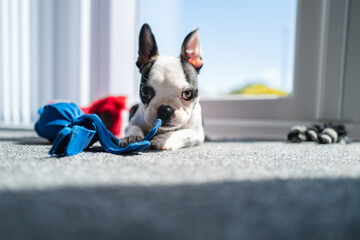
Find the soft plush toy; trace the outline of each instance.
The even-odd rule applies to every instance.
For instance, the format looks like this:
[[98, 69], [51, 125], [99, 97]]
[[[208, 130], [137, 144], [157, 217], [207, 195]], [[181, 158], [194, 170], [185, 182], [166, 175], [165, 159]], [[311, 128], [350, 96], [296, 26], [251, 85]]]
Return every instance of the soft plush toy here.
[[35, 130], [40, 136], [49, 140], [53, 145], [49, 153], [51, 155], [55, 154], [68, 156], [80, 153], [85, 149], [89, 147], [98, 140], [103, 148], [108, 152], [116, 154], [120, 154], [135, 151], [140, 151], [147, 148], [151, 145], [150, 140], [156, 133], [162, 122], [159, 118], [154, 125], [154, 126], [141, 142], [133, 143], [125, 148], [118, 147], [118, 139], [110, 132], [108, 130], [96, 114], [84, 114], [76, 104], [72, 103], [57, 103], [55, 104], [49, 104], [39, 109], [40, 118], [35, 125]]
[[81, 110], [86, 114], [97, 114], [110, 132], [114, 134], [116, 137], [120, 137], [121, 133], [122, 121], [122, 111], [126, 109], [126, 96], [109, 96], [95, 101], [88, 107], [82, 107]]
[[334, 125], [330, 123], [322, 126], [318, 125], [314, 125], [310, 127], [303, 126], [297, 125], [291, 128], [288, 134], [288, 141], [295, 143], [299, 143], [303, 141], [311, 141], [323, 144], [340, 143], [346, 143], [346, 136], [347, 132], [344, 125], [338, 124], [340, 125]]

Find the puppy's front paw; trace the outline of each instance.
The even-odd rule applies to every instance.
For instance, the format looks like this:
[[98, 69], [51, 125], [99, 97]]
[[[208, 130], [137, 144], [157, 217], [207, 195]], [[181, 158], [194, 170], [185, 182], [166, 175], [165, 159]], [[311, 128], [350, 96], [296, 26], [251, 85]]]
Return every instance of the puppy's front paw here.
[[138, 135], [131, 135], [120, 139], [119, 142], [119, 146], [123, 148], [127, 147], [129, 144], [142, 141], [143, 137]]
[[153, 138], [151, 141], [151, 146], [153, 149], [162, 150], [175, 150], [181, 148], [181, 147], [175, 139], [171, 137], [172, 133], [169, 132], [169, 133], [160, 134], [153, 137]]

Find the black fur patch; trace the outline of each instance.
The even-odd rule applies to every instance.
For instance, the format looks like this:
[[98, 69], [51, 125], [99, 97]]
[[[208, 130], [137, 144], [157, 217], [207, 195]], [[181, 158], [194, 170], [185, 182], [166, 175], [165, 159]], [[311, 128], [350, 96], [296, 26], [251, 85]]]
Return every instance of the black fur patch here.
[[153, 97], [154, 97], [156, 93], [153, 88], [149, 85], [148, 80], [149, 82], [149, 75], [152, 68], [156, 60], [156, 58], [152, 58], [142, 69], [141, 74], [141, 78], [139, 91], [139, 95], [141, 100], [143, 104], [150, 104], [148, 103], [152, 100], [150, 99], [145, 99], [142, 94], [143, 87], [149, 88], [152, 92]]
[[158, 49], [155, 38], [153, 34], [149, 25], [148, 24], [144, 24], [141, 29], [139, 37], [139, 44], [138, 59], [136, 63], [136, 64], [140, 71], [141, 72], [145, 65], [150, 61], [152, 57], [156, 56], [159, 54]]
[[129, 122], [135, 114], [138, 109], [139, 105], [140, 104], [135, 104], [137, 105], [133, 105], [130, 110], [129, 115]]
[[181, 60], [181, 62], [186, 79], [186, 80], [192, 87], [194, 91], [194, 97], [195, 99], [198, 95], [198, 83], [197, 76], [198, 74], [195, 68], [190, 64], [187, 61]]
[[154, 64], [156, 60], [156, 58], [151, 59], [148, 63], [147, 61], [146, 65], [142, 68], [141, 73], [141, 84], [147, 84], [149, 79], [149, 75], [153, 65], [154, 65]]

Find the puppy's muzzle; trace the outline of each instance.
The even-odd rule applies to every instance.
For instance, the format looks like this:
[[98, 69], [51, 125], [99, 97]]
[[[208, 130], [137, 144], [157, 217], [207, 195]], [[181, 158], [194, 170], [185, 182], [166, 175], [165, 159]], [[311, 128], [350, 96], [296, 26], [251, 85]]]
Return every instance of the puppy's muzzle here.
[[161, 105], [158, 109], [157, 113], [157, 117], [161, 119], [165, 124], [169, 122], [172, 116], [173, 116], [174, 110], [171, 106], [165, 105]]

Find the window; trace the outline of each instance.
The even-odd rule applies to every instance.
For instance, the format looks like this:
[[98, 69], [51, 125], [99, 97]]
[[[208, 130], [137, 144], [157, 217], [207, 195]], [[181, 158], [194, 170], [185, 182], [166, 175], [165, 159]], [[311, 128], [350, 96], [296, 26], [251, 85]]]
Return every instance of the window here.
[[[278, 10], [288, 4], [291, 23], [285, 23], [285, 33], [293, 31], [288, 40], [277, 41], [283, 48], [277, 46], [277, 55], [281, 57], [274, 61], [278, 65], [277, 72], [270, 70], [268, 75], [278, 82], [283, 81], [278, 76], [287, 76], [287, 83], [276, 85], [276, 81], [270, 83], [277, 87], [287, 85], [283, 90], [291, 92], [290, 96], [283, 98], [244, 98], [222, 97], [218, 94], [225, 93], [235, 87], [225, 83], [230, 79], [237, 79], [226, 66], [222, 65], [225, 61], [234, 62], [238, 59], [228, 59], [229, 54], [223, 52], [221, 47], [216, 47], [220, 65], [207, 63], [206, 40], [212, 36], [206, 36], [206, 26], [202, 26], [201, 34], [203, 46], [204, 68], [201, 73], [200, 86], [209, 89], [208, 94], [204, 93], [201, 100], [205, 119], [205, 130], [211, 136], [216, 136], [234, 138], [284, 138], [288, 130], [292, 125], [300, 123], [310, 124], [316, 121], [342, 121], [344, 74], [349, 6], [351, 1], [313, 1], [309, 0], [293, 1], [275, 1], [270, 2], [277, 6]], [[164, 31], [169, 37], [163, 40], [158, 39], [159, 49], [162, 54], [178, 54], [167, 50], [178, 48], [185, 34], [194, 27], [194, 19], [206, 9], [206, 5], [214, 3], [198, 1], [185, 6], [176, 1], [172, 1], [162, 8], [152, 9], [147, 0], [141, 0], [142, 8], [140, 12], [140, 22], [147, 21], [154, 26], [154, 32], [158, 37], [160, 31]], [[224, 29], [233, 24], [225, 24], [218, 26], [221, 16], [215, 12], [212, 16], [211, 23], [211, 28]], [[212, 82], [206, 80], [206, 71], [212, 74], [214, 67], [224, 78], [215, 79], [215, 85], [208, 87]], [[243, 1], [221, 1], [218, 10], [228, 9]], [[232, 38], [231, 31], [242, 31], [238, 28], [232, 27], [227, 34], [222, 33], [220, 37]], [[149, 19], [153, 14], [166, 14], [164, 20]], [[166, 24], [164, 30], [158, 28], [165, 20]], [[180, 27], [181, 35], [171, 29]], [[250, 5], [263, 1], [245, 1]], [[230, 47], [236, 48], [236, 42], [231, 42]], [[220, 33], [212, 30], [211, 35], [217, 35]], [[240, 86], [247, 82], [234, 82]], [[224, 41], [219, 41], [218, 46], [224, 45]], [[257, 56], [258, 61], [261, 65], [261, 56]], [[231, 18], [231, 9], [226, 19]], [[288, 54], [282, 49], [290, 49]], [[181, 10], [186, 18], [182, 19]], [[203, 5], [195, 7], [199, 2]], [[156, 6], [156, 1], [150, 2]], [[186, 31], [180, 26], [186, 26]], [[252, 16], [245, 18], [250, 20]], [[245, 32], [251, 32], [250, 28]], [[210, 51], [214, 51], [213, 45]], [[241, 69], [240, 63], [237, 69]], [[293, 58], [291, 53], [293, 48]], [[261, 70], [256, 72], [261, 74]]]
[[204, 96], [221, 96], [233, 93], [250, 92], [256, 93], [258, 91], [249, 91], [258, 89], [262, 92], [260, 88], [247, 88], [243, 91], [238, 91], [249, 85], [260, 84], [277, 91], [268, 91], [266, 92], [288, 95], [292, 90], [296, 10], [296, 0], [263, 0], [249, 1], [245, 0], [219, 1], [194, 1], [188, 0], [168, 1], [140, 0], [140, 23], [148, 22], [152, 28], [158, 42], [160, 54], [171, 54], [177, 56], [183, 39], [190, 31], [201, 25], [200, 32], [205, 66], [199, 77], [200, 93]]
[[[98, 98], [108, 94], [129, 96], [129, 104], [137, 100], [139, 78], [135, 64], [139, 29], [147, 21], [155, 32], [161, 55], [179, 55], [181, 43], [188, 32], [201, 25], [200, 31], [205, 65], [200, 74], [201, 102], [204, 114], [206, 131], [210, 136], [239, 137], [284, 138], [290, 126], [300, 123], [312, 123], [316, 121], [343, 121], [359, 125], [359, 68], [359, 29], [360, 3], [355, 0], [298, 0], [276, 0], [236, 1], [144, 0], [129, 1], [107, 0], [19, 1], [1, 0], [0, 5], [0, 126], [31, 126], [37, 118], [37, 109], [51, 100], [63, 99], [85, 105]], [[229, 96], [229, 92], [243, 88], [248, 83], [263, 83], [270, 87], [290, 93], [285, 97], [257, 97]], [[267, 59], [274, 57], [272, 63]]]

